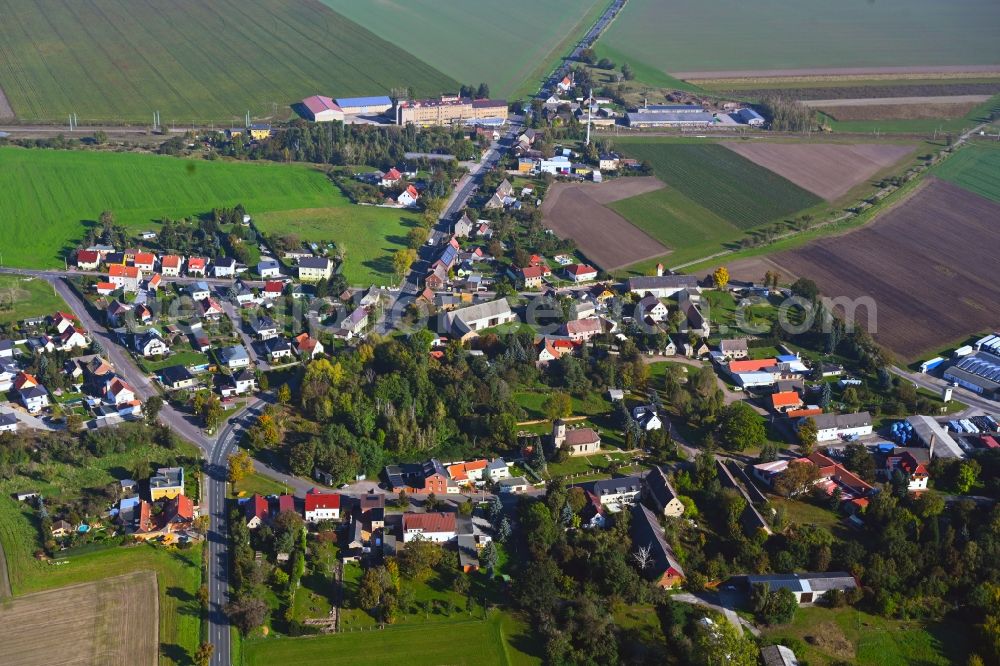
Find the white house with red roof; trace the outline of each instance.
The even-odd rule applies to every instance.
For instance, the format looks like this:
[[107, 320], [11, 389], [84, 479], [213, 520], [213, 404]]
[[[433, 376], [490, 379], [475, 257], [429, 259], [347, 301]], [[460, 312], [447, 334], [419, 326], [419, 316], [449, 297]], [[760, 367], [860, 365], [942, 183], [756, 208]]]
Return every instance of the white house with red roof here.
[[63, 333], [67, 330], [73, 328], [77, 325], [77, 318], [73, 314], [59, 311], [52, 318], [52, 324], [61, 335]]
[[109, 295], [116, 291], [118, 287], [114, 283], [110, 282], [103, 281], [96, 283], [95, 288], [96, 292], [100, 295]]
[[76, 255], [76, 264], [79, 269], [84, 270], [95, 270], [98, 268], [100, 261], [100, 254], [94, 250], [79, 250]]
[[272, 280], [266, 282], [261, 293], [262, 297], [266, 299], [272, 299], [280, 297], [284, 290], [284, 282]]
[[405, 207], [414, 207], [419, 199], [419, 194], [416, 188], [412, 185], [408, 185], [406, 189], [397, 197], [397, 203]]
[[89, 343], [85, 330], [77, 327], [72, 327], [64, 330], [60, 335], [58, 348], [63, 351], [71, 351], [74, 349], [87, 347]]
[[161, 272], [164, 276], [171, 277], [177, 277], [180, 275], [183, 265], [183, 257], [176, 255], [166, 255], [161, 258]]
[[586, 264], [573, 264], [564, 268], [568, 279], [576, 283], [580, 283], [595, 280], [598, 273], [596, 269]]
[[136, 399], [135, 391], [127, 382], [119, 377], [114, 376], [106, 385], [104, 394], [106, 401], [117, 406], [130, 402]]
[[419, 539], [440, 543], [448, 542], [457, 539], [456, 526], [456, 518], [454, 513], [437, 512], [421, 513], [405, 512], [403, 516], [402, 529], [403, 542], [407, 543]]
[[396, 168], [392, 168], [382, 176], [380, 183], [382, 187], [392, 187], [401, 181], [402, 175]]
[[325, 493], [315, 488], [311, 488], [306, 494], [304, 515], [306, 522], [315, 523], [325, 520], [340, 520], [341, 496], [336, 493]]
[[134, 266], [145, 272], [152, 272], [155, 267], [156, 257], [153, 253], [143, 252], [135, 253], [135, 257], [133, 261]]
[[138, 292], [143, 276], [142, 270], [135, 266], [126, 266], [119, 264], [109, 265], [109, 282], [115, 284], [117, 288], [122, 289], [127, 292]]
[[200, 257], [190, 257], [187, 261], [187, 274], [190, 275], [204, 276], [207, 265], [207, 259]]

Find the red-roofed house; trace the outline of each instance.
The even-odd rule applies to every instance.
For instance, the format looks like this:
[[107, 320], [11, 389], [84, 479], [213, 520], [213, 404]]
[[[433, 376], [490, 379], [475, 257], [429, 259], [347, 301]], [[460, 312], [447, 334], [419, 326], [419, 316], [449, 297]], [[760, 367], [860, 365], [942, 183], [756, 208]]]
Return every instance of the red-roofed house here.
[[57, 312], [52, 318], [52, 324], [60, 334], [76, 326], [77, 318], [72, 314], [64, 312]]
[[791, 419], [795, 419], [813, 416], [817, 416], [823, 414], [822, 408], [811, 406], [806, 408], [787, 411], [786, 416]]
[[402, 174], [395, 168], [391, 168], [388, 172], [384, 174], [380, 182], [382, 187], [391, 187], [398, 183], [402, 178]]
[[169, 532], [180, 531], [190, 527], [195, 517], [194, 504], [190, 498], [182, 494], [167, 500], [162, 515], [164, 518], [163, 531]]
[[183, 257], [176, 255], [166, 255], [161, 258], [161, 271], [164, 276], [171, 277], [175, 277], [179, 276], [183, 265]]
[[105, 391], [105, 397], [108, 402], [117, 406], [131, 401], [135, 399], [135, 393], [133, 388], [124, 380], [116, 376], [107, 385]]
[[244, 508], [247, 527], [250, 529], [255, 529], [263, 524], [268, 520], [269, 514], [269, 505], [266, 498], [258, 494], [255, 494], [245, 503]]
[[873, 490], [872, 486], [855, 474], [821, 453], [814, 452], [807, 458], [818, 468], [821, 481], [816, 484], [828, 494], [832, 495], [836, 487], [840, 487], [845, 498], [850, 499], [867, 496]]
[[20, 390], [39, 386], [38, 380], [31, 374], [22, 371], [17, 374], [13, 383], [15, 390]]
[[109, 295], [115, 291], [118, 287], [114, 283], [110, 282], [103, 282], [98, 282], [95, 286], [96, 291], [100, 295]]
[[133, 266], [126, 266], [119, 264], [109, 266], [109, 281], [113, 283], [118, 287], [128, 292], [138, 292], [143, 275], [140, 268]]
[[397, 203], [405, 207], [410, 207], [415, 206], [419, 198], [419, 194], [416, 188], [412, 185], [408, 185], [406, 189], [397, 197]]
[[446, 468], [449, 476], [453, 482], [464, 485], [468, 485], [478, 481], [482, 481], [484, 473], [488, 464], [487, 460], [481, 459], [468, 462], [451, 465]]
[[266, 281], [262, 294], [264, 298], [271, 299], [280, 297], [284, 289], [284, 283], [280, 281]]
[[542, 287], [544, 278], [551, 276], [551, 271], [545, 264], [534, 265], [524, 268], [520, 268], [512, 269], [512, 273], [521, 284], [527, 289]]
[[190, 257], [187, 262], [187, 274], [190, 275], [204, 276], [207, 264], [207, 259], [200, 257]]
[[435, 512], [429, 513], [414, 513], [408, 512], [403, 514], [403, 542], [407, 543], [419, 539], [440, 543], [451, 541], [456, 538], [456, 519], [454, 513]]
[[59, 348], [64, 351], [71, 351], [76, 348], [81, 348], [86, 347], [89, 343], [87, 339], [85, 330], [77, 327], [72, 327], [64, 330], [59, 337]]
[[293, 339], [294, 345], [300, 357], [304, 359], [310, 359], [324, 352], [324, 347], [320, 341], [311, 337], [308, 333], [304, 332]]
[[277, 513], [279, 514], [288, 511], [294, 512], [295, 508], [294, 495], [283, 494], [278, 496], [278, 506]]
[[908, 490], [912, 492], [926, 490], [928, 486], [929, 473], [926, 465], [918, 460], [907, 450], [898, 455], [890, 455], [886, 457], [884, 474], [889, 477], [898, 469], [909, 477]]
[[580, 283], [597, 279], [597, 270], [589, 265], [581, 264], [574, 264], [569, 266], [565, 270], [566, 274], [569, 279], [576, 283]]
[[79, 269], [84, 270], [94, 270], [98, 268], [100, 261], [100, 255], [97, 251], [87, 250], [79, 250], [76, 255], [76, 264]]
[[140, 252], [135, 255], [133, 263], [134, 266], [145, 272], [150, 272], [154, 270], [156, 258], [154, 254], [146, 252]]
[[339, 520], [340, 516], [341, 500], [341, 495], [334, 493], [325, 493], [314, 488], [308, 491], [305, 497], [305, 508], [304, 515], [306, 522], [315, 523], [324, 520]]
[[803, 403], [801, 396], [795, 391], [787, 391], [771, 394], [771, 403], [772, 409], [776, 412], [788, 412], [793, 411], [802, 407]]

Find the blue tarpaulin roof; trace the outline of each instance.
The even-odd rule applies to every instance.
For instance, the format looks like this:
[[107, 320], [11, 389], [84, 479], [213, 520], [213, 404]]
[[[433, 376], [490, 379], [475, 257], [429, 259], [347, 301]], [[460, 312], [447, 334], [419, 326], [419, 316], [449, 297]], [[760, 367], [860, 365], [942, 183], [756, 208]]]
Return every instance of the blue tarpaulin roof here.
[[369, 96], [371, 97], [338, 98], [334, 101], [342, 108], [349, 107], [378, 106], [379, 105], [391, 105], [391, 101], [389, 97], [385, 96]]

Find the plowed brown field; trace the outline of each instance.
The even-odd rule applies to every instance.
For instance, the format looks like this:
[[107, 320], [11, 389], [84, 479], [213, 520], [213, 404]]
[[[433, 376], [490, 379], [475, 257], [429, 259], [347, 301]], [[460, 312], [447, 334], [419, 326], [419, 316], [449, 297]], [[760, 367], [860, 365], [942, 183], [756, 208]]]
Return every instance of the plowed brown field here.
[[776, 173], [797, 185], [828, 201], [836, 200], [854, 187], [870, 178], [880, 171], [895, 164], [915, 150], [913, 146], [886, 144], [855, 144], [768, 143], [743, 141], [739, 142], [723, 142], [724, 146], [757, 164]]
[[0, 605], [0, 663], [24, 666], [75, 665], [156, 666], [158, 654], [158, 596], [155, 572], [141, 571], [91, 583], [74, 585], [19, 597]]
[[[873, 298], [876, 315], [869, 328], [880, 342], [908, 361], [925, 352], [938, 348], [965, 335], [1000, 326], [1000, 284], [996, 272], [996, 252], [1000, 245], [1000, 205], [947, 182], [932, 178], [907, 200], [880, 216], [874, 223], [841, 236], [823, 239], [771, 257], [786, 273], [813, 279], [826, 297]], [[863, 306], [857, 310], [858, 326], [868, 326], [869, 314]]]
[[665, 185], [654, 177], [635, 178], [627, 177], [600, 183], [556, 183], [550, 187], [541, 209], [544, 217], [543, 223], [563, 238], [572, 238], [590, 261], [606, 271], [611, 271], [642, 261], [667, 254], [670, 250], [605, 205], [609, 203], [660, 189]]

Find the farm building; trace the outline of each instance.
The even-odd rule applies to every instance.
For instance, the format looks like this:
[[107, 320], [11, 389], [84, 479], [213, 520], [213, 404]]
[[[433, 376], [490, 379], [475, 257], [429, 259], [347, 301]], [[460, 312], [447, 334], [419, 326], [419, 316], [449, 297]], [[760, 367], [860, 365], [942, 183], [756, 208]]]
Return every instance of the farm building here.
[[375, 115], [382, 114], [392, 108], [392, 102], [390, 98], [386, 96], [370, 96], [368, 97], [344, 98], [338, 98], [334, 100], [344, 115]]
[[917, 415], [907, 418], [907, 422], [912, 426], [915, 438], [924, 446], [928, 447], [930, 456], [934, 458], [964, 458], [965, 454], [959, 445], [945, 429], [932, 418], [928, 416]]
[[696, 276], [688, 275], [673, 274], [658, 276], [629, 278], [626, 283], [626, 288], [629, 292], [645, 296], [652, 295], [658, 298], [665, 298], [673, 296], [685, 289], [693, 289], [698, 287], [698, 280]]
[[641, 504], [636, 503], [632, 511], [631, 527], [633, 542], [636, 547], [647, 553], [651, 561], [643, 570], [645, 576], [658, 586], [668, 588], [681, 584], [684, 579], [684, 572], [665, 536], [664, 531], [655, 514]]
[[798, 603], [803, 604], [815, 602], [831, 590], [835, 589], [845, 591], [858, 588], [858, 584], [854, 577], [846, 572], [828, 572], [824, 573], [778, 574], [750, 575], [745, 577], [748, 590], [754, 585], [761, 584], [768, 586], [771, 591], [781, 588], [785, 588], [792, 591]]
[[336, 120], [340, 121], [344, 121], [344, 111], [335, 101], [328, 97], [316, 95], [303, 99], [301, 103], [307, 118], [314, 122], [327, 122]]
[[945, 370], [943, 376], [945, 380], [951, 381], [969, 390], [988, 398], [994, 398], [1000, 395], [1000, 356], [994, 354], [987, 351], [978, 351], [973, 354], [963, 357], [961, 361]]
[[817, 436], [817, 442], [832, 441], [842, 437], [864, 436], [872, 433], [872, 420], [868, 411], [849, 414], [824, 414], [812, 417], [818, 429]]
[[752, 127], [762, 127], [765, 123], [765, 119], [758, 113], [750, 108], [743, 108], [729, 115], [733, 118], [732, 119], [739, 123], [748, 125]]
[[706, 127], [716, 122], [715, 115], [700, 109], [694, 112], [654, 112], [650, 111], [626, 113], [626, 123], [629, 127], [638, 128], [673, 127]]
[[459, 336], [464, 336], [486, 328], [503, 325], [517, 320], [517, 316], [510, 308], [506, 298], [474, 305], [442, 314], [442, 332], [450, 333]]

